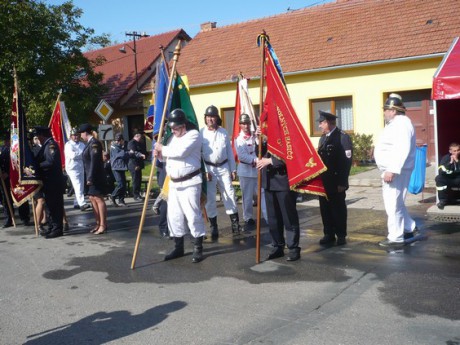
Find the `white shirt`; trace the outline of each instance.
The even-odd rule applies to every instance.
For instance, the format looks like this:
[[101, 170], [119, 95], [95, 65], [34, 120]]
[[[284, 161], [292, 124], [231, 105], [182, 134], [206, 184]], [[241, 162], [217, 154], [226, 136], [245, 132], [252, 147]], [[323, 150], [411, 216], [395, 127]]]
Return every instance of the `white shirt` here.
[[415, 139], [415, 131], [410, 119], [404, 115], [396, 115], [385, 127], [379, 139], [375, 148], [374, 155], [379, 170], [383, 172], [391, 172], [397, 174], [401, 174], [401, 172], [409, 173], [413, 170], [415, 162], [416, 143]]
[[[223, 128], [219, 127], [214, 131], [205, 127], [200, 130], [200, 134], [202, 139], [202, 153], [204, 161], [210, 162], [215, 164], [217, 163], [221, 163], [227, 159], [228, 161], [228, 166], [231, 172], [236, 171], [236, 165], [232, 149], [227, 131]], [[207, 170], [207, 164], [206, 167]]]
[[256, 143], [255, 136], [253, 135], [246, 136], [246, 134], [242, 131], [241, 131], [235, 141], [235, 147], [238, 157], [239, 162], [237, 170], [238, 176], [243, 177], [257, 177], [257, 168], [252, 164], [257, 160]]
[[[172, 135], [167, 146], [163, 146], [162, 151], [163, 160], [166, 160], [166, 171], [171, 178], [179, 178], [191, 173], [201, 168], [201, 147], [202, 145], [201, 138], [197, 130], [191, 130], [186, 132], [183, 136], [179, 137]], [[175, 182], [171, 181], [170, 183], [174, 185], [184, 186], [189, 186], [201, 183], [201, 174], [199, 174], [183, 182]]]
[[64, 146], [65, 164], [65, 169], [68, 173], [69, 171], [74, 172], [83, 172], [84, 169], [82, 157], [82, 153], [86, 145], [81, 142], [82, 141], [74, 142], [73, 140], [69, 140]]

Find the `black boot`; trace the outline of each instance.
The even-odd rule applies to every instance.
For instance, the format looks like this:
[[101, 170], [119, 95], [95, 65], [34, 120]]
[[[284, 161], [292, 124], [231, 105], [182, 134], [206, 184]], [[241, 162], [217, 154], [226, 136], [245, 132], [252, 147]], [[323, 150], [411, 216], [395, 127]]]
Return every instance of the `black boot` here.
[[230, 215], [232, 229], [232, 233], [234, 234], [238, 234], [240, 232], [241, 228], [239, 224], [239, 217], [238, 213], [235, 213]]
[[164, 261], [166, 261], [170, 260], [184, 256], [184, 238], [182, 237], [174, 237], [175, 244], [175, 248], [168, 254], [164, 257]]
[[202, 236], [194, 239], [194, 247], [192, 257], [192, 262], [194, 263], [198, 263], [203, 260], [203, 236]]
[[296, 248], [289, 249], [289, 253], [286, 259], [288, 261], [295, 261], [300, 259], [300, 252], [301, 248], [298, 247]]
[[217, 240], [219, 236], [218, 229], [217, 220], [217, 216], [215, 217], [209, 218], [210, 223], [211, 237], [212, 240]]

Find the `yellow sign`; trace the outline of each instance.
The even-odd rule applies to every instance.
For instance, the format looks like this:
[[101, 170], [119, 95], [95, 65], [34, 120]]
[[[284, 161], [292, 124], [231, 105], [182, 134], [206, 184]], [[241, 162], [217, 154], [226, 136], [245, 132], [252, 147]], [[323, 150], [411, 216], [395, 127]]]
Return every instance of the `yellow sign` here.
[[103, 98], [98, 105], [95, 110], [96, 114], [104, 121], [107, 121], [109, 117], [113, 114], [113, 109]]

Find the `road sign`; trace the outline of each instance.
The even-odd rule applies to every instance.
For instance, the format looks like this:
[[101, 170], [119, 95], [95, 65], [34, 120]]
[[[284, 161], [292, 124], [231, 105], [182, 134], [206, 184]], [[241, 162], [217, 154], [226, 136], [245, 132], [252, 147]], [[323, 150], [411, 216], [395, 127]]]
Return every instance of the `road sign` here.
[[103, 140], [108, 141], [114, 140], [113, 130], [112, 125], [106, 124], [100, 124], [98, 128], [98, 136], [99, 140]]
[[96, 114], [104, 121], [107, 121], [110, 116], [111, 116], [113, 112], [113, 108], [104, 100], [102, 99], [98, 105], [95, 110]]

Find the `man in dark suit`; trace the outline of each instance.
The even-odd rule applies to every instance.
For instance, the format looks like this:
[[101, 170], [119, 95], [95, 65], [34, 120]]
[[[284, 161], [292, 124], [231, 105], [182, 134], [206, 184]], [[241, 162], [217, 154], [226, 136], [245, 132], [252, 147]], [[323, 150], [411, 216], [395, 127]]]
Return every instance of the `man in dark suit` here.
[[321, 216], [322, 216], [324, 236], [319, 242], [322, 245], [329, 245], [335, 242], [338, 246], [346, 244], [347, 228], [347, 209], [345, 200], [346, 196], [345, 191], [349, 188], [348, 179], [351, 167], [352, 159], [352, 142], [350, 136], [336, 126], [337, 116], [333, 114], [320, 110], [318, 122], [323, 134], [320, 138], [318, 152], [321, 158], [327, 167], [327, 171], [321, 174], [322, 181], [326, 191], [327, 197], [319, 197]]
[[49, 213], [48, 217], [49, 229], [40, 233], [48, 239], [63, 236], [63, 220], [64, 204], [63, 195], [65, 187], [65, 182], [62, 170], [61, 158], [59, 146], [53, 139], [49, 127], [37, 126], [35, 132], [42, 146], [36, 157], [38, 167], [39, 175], [43, 182], [43, 191], [45, 200]]
[[140, 191], [141, 182], [142, 176], [142, 170], [144, 167], [144, 161], [146, 156], [145, 146], [142, 142], [143, 138], [142, 136], [143, 132], [137, 132], [134, 136], [128, 143], [127, 148], [130, 154], [130, 157], [128, 163], [128, 168], [131, 174], [132, 180], [133, 196], [134, 200], [141, 200]]
[[[262, 186], [264, 189], [269, 228], [272, 239], [273, 250], [268, 255], [267, 260], [278, 258], [284, 256], [284, 248], [286, 244], [289, 251], [286, 261], [297, 261], [300, 257], [299, 236], [300, 238], [299, 221], [296, 204], [297, 193], [290, 190], [287, 171], [285, 163], [268, 153], [262, 158], [257, 160], [257, 168], [261, 170], [262, 178]], [[286, 240], [284, 236], [284, 230], [286, 230]]]

